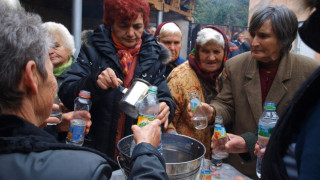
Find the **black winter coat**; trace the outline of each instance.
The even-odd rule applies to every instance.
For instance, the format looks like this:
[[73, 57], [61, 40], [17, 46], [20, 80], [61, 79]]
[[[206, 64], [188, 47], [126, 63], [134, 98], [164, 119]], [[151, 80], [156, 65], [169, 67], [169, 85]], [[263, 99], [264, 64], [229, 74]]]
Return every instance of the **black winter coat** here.
[[[82, 45], [79, 56], [66, 73], [66, 77], [60, 86], [58, 95], [67, 108], [73, 109], [74, 99], [77, 97], [80, 90], [87, 90], [91, 92], [92, 106], [90, 111], [91, 115], [92, 125], [89, 133], [86, 138], [84, 145], [94, 148], [104, 153], [113, 158], [116, 145], [115, 139], [117, 132], [117, 126], [120, 115], [120, 110], [118, 104], [122, 97], [122, 93], [117, 89], [113, 89], [103, 90], [99, 88], [96, 82], [99, 74], [108, 67], [113, 69], [119, 79], [124, 80], [122, 68], [119, 62], [111, 35], [110, 30], [101, 24], [93, 33], [88, 35], [85, 43]], [[169, 120], [171, 123], [175, 109], [175, 105], [173, 101], [168, 87], [166, 82], [165, 71], [166, 64], [164, 63], [165, 59], [169, 57], [164, 51], [165, 48], [158, 44], [152, 35], [144, 32], [142, 39], [142, 43], [133, 79], [136, 78], [141, 78], [158, 87], [158, 93], [159, 101], [166, 102], [170, 109], [170, 115]], [[127, 116], [125, 122], [125, 136], [133, 133], [130, 127], [138, 121]]]

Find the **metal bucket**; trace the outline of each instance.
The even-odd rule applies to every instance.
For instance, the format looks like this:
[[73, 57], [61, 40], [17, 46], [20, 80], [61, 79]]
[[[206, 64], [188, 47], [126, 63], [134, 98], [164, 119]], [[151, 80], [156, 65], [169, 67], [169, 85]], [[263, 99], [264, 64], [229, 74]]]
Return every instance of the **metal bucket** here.
[[[162, 138], [163, 156], [166, 162], [166, 171], [168, 175], [170, 180], [195, 180], [199, 178], [202, 164], [206, 150], [203, 144], [196, 140], [187, 136], [162, 133]], [[131, 170], [131, 166], [130, 151], [131, 143], [133, 139], [133, 135], [130, 135], [121, 139], [118, 144], [117, 147], [119, 151], [118, 162], [125, 175], [128, 176]]]
[[120, 100], [119, 105], [120, 109], [126, 114], [131, 117], [136, 119], [138, 116], [138, 111], [136, 107], [137, 102], [141, 99], [147, 94], [150, 83], [142, 79], [136, 78], [135, 78], [130, 88], [128, 89], [120, 85], [119, 86], [120, 91], [125, 94], [124, 95], [123, 98]]

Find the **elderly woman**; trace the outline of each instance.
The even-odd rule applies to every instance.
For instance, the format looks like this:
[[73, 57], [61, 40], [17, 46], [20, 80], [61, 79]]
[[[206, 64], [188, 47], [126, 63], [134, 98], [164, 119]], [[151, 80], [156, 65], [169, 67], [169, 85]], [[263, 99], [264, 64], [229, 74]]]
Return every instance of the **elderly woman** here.
[[[56, 179], [73, 179], [88, 180], [109, 179], [113, 170], [111, 166], [116, 167], [106, 156], [99, 152], [92, 149], [64, 144], [57, 142], [54, 137], [39, 128], [44, 124], [50, 113], [54, 97], [55, 97], [57, 88], [57, 83], [53, 74], [53, 66], [48, 56], [48, 51], [51, 45], [47, 31], [40, 25], [42, 24], [40, 16], [25, 12], [23, 8], [19, 8], [15, 10], [6, 7], [3, 1], [0, 1], [0, 66], [3, 67], [0, 72], [0, 108], [1, 112], [0, 117], [0, 169], [0, 179], [9, 179], [16, 180], [25, 179], [29, 180]], [[134, 150], [132, 156], [133, 164], [129, 179], [166, 179], [168, 178], [165, 172], [164, 160], [156, 149], [160, 141], [160, 120], [155, 120], [143, 128], [136, 126], [132, 127], [137, 145]], [[148, 167], [142, 166], [148, 161]]]
[[[320, 172], [318, 168], [320, 165], [319, 156], [320, 158], [320, 143], [318, 133], [319, 135], [320, 123], [319, 119], [320, 107], [320, 98], [319, 94], [320, 82], [320, 68], [318, 68], [303, 84], [299, 89], [286, 110], [278, 121], [277, 125], [273, 132], [268, 144], [264, 157], [261, 172], [262, 178], [267, 180], [282, 179], [320, 179]], [[318, 33], [320, 30], [320, 23], [319, 19], [320, 15], [320, 0], [304, 0], [303, 2], [307, 8], [311, 9], [316, 8], [299, 29], [299, 34], [302, 40], [310, 47], [317, 52], [320, 53], [320, 38]]]
[[180, 27], [175, 23], [173, 22], [162, 22], [157, 28], [155, 32], [155, 36], [158, 42], [162, 43], [171, 53], [171, 58], [169, 63], [167, 65], [165, 74], [167, 78], [168, 76], [172, 70], [174, 68], [186, 61], [187, 60], [179, 56], [180, 54], [182, 38], [182, 35]]
[[[187, 61], [173, 70], [167, 79], [167, 82], [174, 100], [177, 106], [172, 124], [176, 129], [177, 133], [189, 136], [198, 140], [204, 144], [206, 148], [206, 158], [210, 159], [210, 145], [212, 133], [209, 127], [203, 130], [197, 130], [191, 121], [188, 121], [188, 107], [190, 100], [189, 93], [195, 91], [199, 95], [199, 99], [203, 102], [211, 103], [209, 102], [217, 95], [221, 88], [221, 78], [218, 77], [222, 71], [224, 62], [227, 57], [229, 48], [228, 44], [228, 40], [223, 31], [221, 31], [218, 27], [212, 26], [208, 26], [198, 32], [195, 48], [190, 54]], [[168, 129], [169, 133], [173, 129]], [[211, 119], [209, 123], [213, 122]], [[172, 128], [171, 124], [169, 127]]]
[[145, 32], [144, 28], [148, 26], [150, 9], [147, 0], [104, 0], [104, 11], [103, 24], [98, 27], [88, 38], [82, 46], [78, 59], [71, 66], [66, 74], [66, 78], [61, 85], [59, 91], [59, 96], [66, 107], [72, 108], [73, 104], [78, 92], [83, 89], [90, 90], [93, 103], [91, 110], [91, 116], [93, 124], [87, 138], [92, 141], [85, 141], [84, 145], [92, 147], [108, 155], [109, 157], [116, 158], [116, 145], [121, 138], [132, 133], [130, 127], [138, 121], [126, 115], [120, 110], [119, 103], [123, 95], [117, 87], [119, 83], [126, 87], [130, 87], [131, 83], [134, 78], [141, 78], [158, 87], [158, 96], [160, 103], [160, 110], [158, 116], [165, 128], [167, 127], [169, 114], [172, 119], [175, 106], [168, 87], [166, 83], [165, 72], [165, 65], [162, 61], [167, 61], [168, 54], [163, 53], [167, 50], [156, 42], [153, 35]]
[[48, 32], [50, 36], [53, 40], [54, 42], [54, 46], [50, 49], [49, 53], [50, 59], [54, 67], [53, 73], [56, 78], [59, 86], [64, 78], [62, 74], [70, 67], [73, 61], [73, 55], [75, 51], [74, 39], [73, 37], [65, 26], [59, 23], [53, 22], [47, 22], [43, 24], [43, 26]]
[[[317, 61], [301, 55], [294, 54], [289, 52], [292, 43], [296, 37], [298, 25], [297, 19], [294, 13], [284, 6], [269, 6], [261, 9], [255, 12], [250, 20], [249, 27], [251, 52], [244, 53], [228, 60], [225, 65], [225, 70], [227, 77], [224, 82], [222, 90], [211, 104], [213, 107], [213, 116], [220, 115], [224, 118], [225, 123], [232, 123], [232, 129], [228, 131], [235, 134], [228, 134], [230, 141], [223, 147], [230, 153], [240, 153], [238, 154], [230, 154], [227, 162], [235, 167], [244, 174], [252, 178], [257, 179], [256, 172], [256, 161], [246, 162], [251, 158], [255, 158], [253, 153], [255, 144], [257, 141], [257, 136], [258, 124], [258, 120], [263, 111], [263, 105], [265, 101], [271, 101], [276, 103], [277, 113], [281, 116], [286, 107], [299, 87], [312, 73], [320, 65]], [[213, 141], [212, 146], [214, 151], [218, 142]]]

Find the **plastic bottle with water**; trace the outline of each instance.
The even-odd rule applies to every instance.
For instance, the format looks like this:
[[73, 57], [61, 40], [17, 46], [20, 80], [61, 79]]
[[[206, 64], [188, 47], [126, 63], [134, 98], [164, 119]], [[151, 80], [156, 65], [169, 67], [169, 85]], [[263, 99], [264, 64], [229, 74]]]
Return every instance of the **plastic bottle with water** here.
[[[212, 139], [215, 140], [219, 141], [219, 143], [224, 144], [228, 141], [226, 134], [226, 130], [223, 123], [223, 119], [222, 116], [216, 116], [215, 119], [214, 133]], [[222, 164], [222, 159], [228, 158], [229, 154], [230, 153], [218, 150], [212, 153], [211, 161], [212, 163], [212, 168], [216, 168], [221, 166]]]
[[[137, 106], [139, 113], [137, 125], [140, 127], [144, 127], [145, 126], [155, 119], [158, 115], [159, 111], [159, 101], [157, 97], [157, 87], [155, 86], [150, 86], [148, 90], [148, 92], [146, 96], [141, 100]], [[130, 150], [130, 156], [135, 146], [135, 143], [133, 139]], [[157, 149], [158, 149], [161, 154], [162, 154], [162, 145], [160, 140], [160, 144]]]
[[259, 178], [261, 178], [261, 165], [263, 157], [260, 152], [261, 149], [266, 147], [272, 132], [273, 132], [275, 126], [277, 121], [278, 121], [279, 117], [276, 111], [276, 103], [272, 102], [265, 102], [264, 107], [264, 111], [260, 117], [259, 120], [258, 139], [259, 144], [259, 148], [260, 150], [258, 151], [256, 167], [256, 173]]
[[190, 100], [191, 110], [193, 113], [193, 115], [192, 120], [195, 128], [199, 130], [204, 129], [206, 128], [208, 124], [207, 117], [205, 113], [201, 107], [201, 102], [196, 91], [190, 93]]
[[90, 93], [89, 91], [81, 90], [78, 97], [75, 99], [74, 106], [74, 110], [73, 119], [71, 120], [69, 130], [67, 135], [66, 142], [67, 144], [71, 144], [79, 146], [82, 146], [84, 141], [85, 131], [85, 126], [88, 120], [89, 119], [84, 119], [84, 117], [78, 112], [81, 111], [89, 111], [91, 107]]

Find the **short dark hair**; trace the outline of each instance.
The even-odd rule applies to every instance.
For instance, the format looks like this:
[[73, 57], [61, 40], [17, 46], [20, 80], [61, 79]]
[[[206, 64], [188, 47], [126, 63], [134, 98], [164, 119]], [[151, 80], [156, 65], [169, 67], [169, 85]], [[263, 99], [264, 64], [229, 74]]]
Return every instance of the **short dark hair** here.
[[279, 44], [282, 48], [280, 52], [282, 56], [283, 55], [288, 53], [292, 47], [292, 43], [295, 39], [297, 35], [298, 25], [297, 17], [293, 11], [284, 6], [270, 6], [266, 7], [256, 11], [252, 16], [249, 25], [249, 34], [253, 33], [257, 30], [262, 26], [264, 22], [270, 19], [271, 21], [272, 26], [273, 30], [276, 34]]

